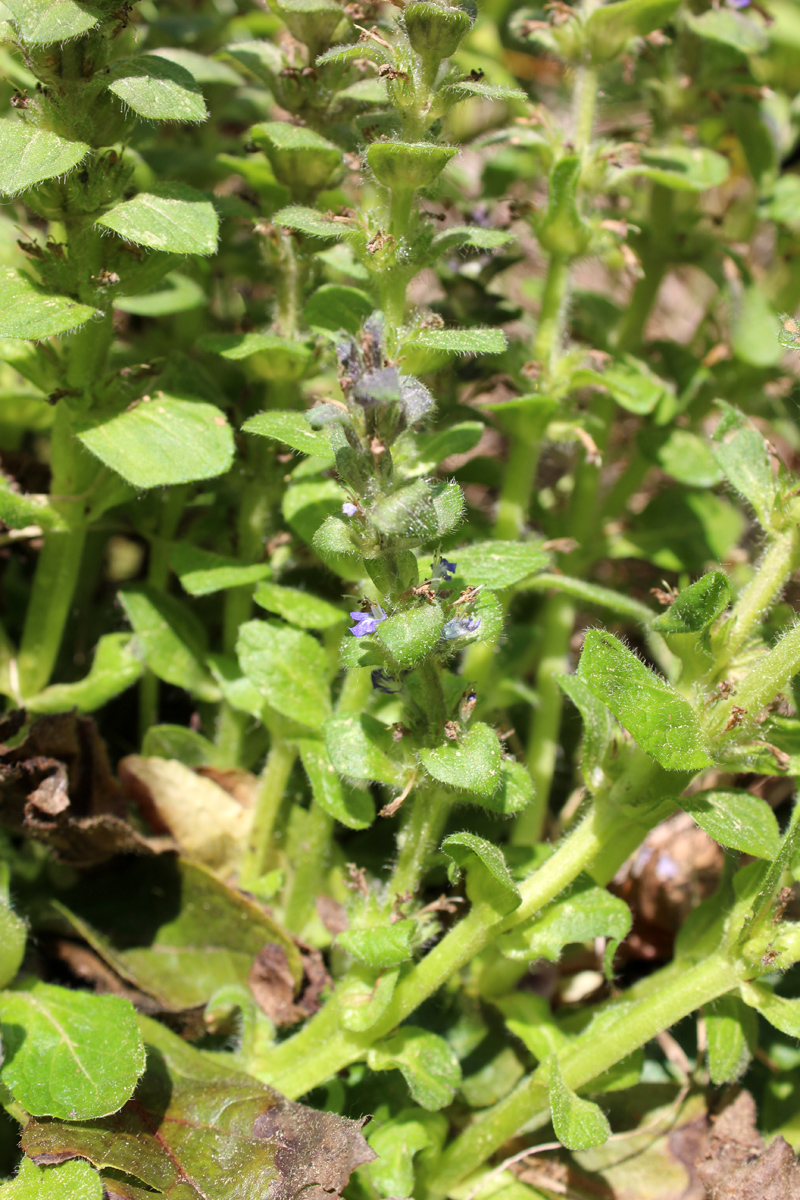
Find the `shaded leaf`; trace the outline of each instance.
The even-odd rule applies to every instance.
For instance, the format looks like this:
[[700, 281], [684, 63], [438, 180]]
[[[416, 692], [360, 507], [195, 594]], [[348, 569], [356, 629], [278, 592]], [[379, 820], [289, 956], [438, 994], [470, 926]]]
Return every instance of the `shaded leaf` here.
[[617, 942], [625, 938], [630, 930], [632, 919], [630, 910], [625, 902], [602, 888], [593, 886], [588, 879], [581, 879], [567, 893], [555, 901], [539, 916], [531, 922], [504, 935], [501, 940], [501, 950], [507, 957], [531, 961], [544, 958], [557, 963], [565, 946], [569, 944], [586, 942], [598, 937], [607, 937]]
[[300, 739], [297, 744], [303, 765], [310, 782], [314, 798], [323, 809], [345, 826], [352, 829], [365, 829], [371, 825], [375, 817], [374, 801], [368, 791], [347, 785], [339, 779], [324, 743], [315, 739]]
[[777, 312], [761, 289], [754, 283], [743, 289], [742, 295], [734, 298], [731, 328], [731, 346], [737, 359], [755, 367], [766, 368], [778, 366], [783, 356], [783, 348], [779, 341], [780, 319]]
[[182, 183], [160, 184], [155, 191], [141, 192], [132, 199], [115, 205], [97, 220], [97, 224], [115, 232], [127, 241], [153, 249], [181, 254], [210, 255], [216, 253], [219, 223], [214, 205], [200, 192]]
[[[123, 860], [97, 874], [92, 882], [69, 892], [66, 905], [56, 906], [75, 934], [83, 938], [122, 978], [157, 1000], [167, 1011], [180, 1011], [204, 1005], [219, 988], [230, 985], [245, 987], [255, 958], [267, 943], [282, 947], [295, 984], [299, 985], [303, 972], [299, 953], [291, 938], [259, 905], [196, 863], [167, 856], [156, 859]], [[136, 910], [132, 911], [128, 897], [137, 896]]]
[[37, 982], [29, 990], [0, 993], [0, 1026], [3, 1038], [4, 1059], [0, 1072], [0, 1079], [26, 1111], [36, 1116], [53, 1116], [71, 1120], [100, 1117], [118, 1110], [131, 1096], [145, 1065], [144, 1049], [131, 1002], [116, 996], [97, 996]]
[[726, 609], [731, 597], [731, 587], [727, 576], [722, 571], [711, 571], [688, 587], [683, 589], [665, 612], [652, 621], [651, 627], [661, 633], [702, 633], [709, 628]]
[[270, 621], [251, 621], [241, 627], [237, 644], [237, 653], [243, 672], [274, 709], [306, 726], [316, 729], [321, 727], [330, 713], [329, 675], [330, 671], [327, 657], [322, 647], [310, 634]]
[[605, 755], [613, 737], [615, 725], [612, 716], [607, 707], [594, 693], [578, 675], [558, 675], [557, 681], [560, 688], [577, 707], [583, 721], [583, 745], [581, 763], [581, 770], [587, 784], [595, 789], [603, 782], [602, 766]]
[[149, 119], [188, 122], [204, 122], [208, 114], [201, 90], [192, 74], [183, 66], [162, 56], [144, 54], [113, 65], [108, 87], [125, 105], [140, 116]]
[[724, 8], [717, 10], [710, 10], [696, 16], [690, 12], [686, 14], [687, 25], [696, 36], [715, 42], [721, 43], [739, 51], [743, 54], [757, 54], [765, 50], [769, 42], [769, 37], [766, 29], [743, 13]]
[[715, 460], [732, 486], [751, 506], [763, 527], [768, 527], [776, 494], [775, 480], [772, 474], [769, 455], [763, 437], [738, 410], [720, 401], [723, 417], [715, 431], [711, 447]]
[[20, 121], [0, 120], [0, 194], [13, 195], [41, 181], [65, 174], [77, 166], [89, 151], [89, 145], [83, 142], [67, 140], [49, 131], [37, 129]]
[[396, 1198], [413, 1196], [415, 1176], [413, 1161], [417, 1154], [430, 1148], [440, 1149], [446, 1136], [447, 1128], [444, 1118], [425, 1113], [418, 1109], [410, 1108], [401, 1111], [397, 1116], [382, 1124], [370, 1135], [369, 1142], [379, 1157], [369, 1167], [370, 1178], [382, 1196]]
[[374, 306], [369, 296], [361, 290], [353, 287], [337, 284], [324, 284], [311, 295], [303, 311], [303, 318], [309, 327], [335, 332], [342, 329], [353, 334], [358, 332], [364, 319], [370, 315]]
[[0, 292], [3, 298], [3, 304], [0, 313], [0, 337], [40, 339], [75, 329], [97, 314], [97, 310], [61, 295], [49, 295], [38, 288], [26, 277], [11, 269], [3, 267], [0, 271]]
[[292, 229], [316, 238], [342, 238], [355, 231], [353, 223], [346, 220], [338, 220], [314, 209], [300, 206], [290, 206], [282, 209], [274, 215], [273, 222], [277, 225]]
[[451, 877], [457, 877], [463, 868], [467, 873], [467, 893], [473, 903], [486, 903], [505, 914], [514, 911], [521, 903], [520, 893], [508, 869], [501, 848], [469, 832], [460, 832], [449, 836], [443, 841], [441, 849], [453, 861], [454, 867], [450, 871]]
[[337, 988], [337, 1003], [342, 1025], [351, 1032], [364, 1032], [378, 1023], [390, 1004], [399, 975], [399, 969], [375, 969], [355, 963], [347, 973], [347, 977]]
[[742, 1076], [747, 1068], [758, 1040], [758, 1024], [756, 1014], [738, 995], [730, 994], [718, 998], [710, 1004], [705, 1006], [703, 1014], [707, 1033], [707, 1051], [709, 1072], [712, 1083], [718, 1087], [726, 1083], [734, 1082]]
[[191, 596], [202, 596], [215, 593], [221, 590], [249, 585], [267, 578], [272, 570], [266, 562], [245, 564], [189, 544], [185, 542], [177, 542], [170, 552], [170, 564], [180, 580], [182, 586]]
[[680, 0], [617, 0], [616, 3], [606, 4], [592, 11], [586, 23], [586, 36], [591, 53], [596, 60], [604, 61], [619, 54], [631, 38], [644, 36], [666, 23], [678, 7]]
[[[282, 382], [294, 381], [301, 378], [311, 360], [311, 349], [305, 343], [270, 333], [249, 332], [242, 334], [207, 334], [199, 341], [202, 348], [230, 360], [237, 361], [257, 356], [258, 373], [267, 378]], [[280, 440], [279, 433], [272, 433], [269, 420], [263, 422], [262, 417], [277, 416], [281, 418], [289, 416], [296, 420], [286, 428], [298, 428], [297, 419], [305, 421], [302, 413], [259, 414], [247, 421], [243, 427], [246, 431], [275, 437]]]
[[504, 815], [512, 815], [527, 807], [533, 799], [534, 795], [533, 781], [526, 767], [510, 758], [504, 758], [501, 763], [500, 786], [491, 796], [482, 796], [479, 802], [488, 811]]
[[451, 226], [434, 237], [431, 244], [432, 253], [439, 254], [458, 247], [465, 247], [476, 250], [485, 251], [500, 249], [514, 242], [515, 238], [513, 234], [501, 230], [487, 229], [477, 225], [468, 226]]
[[793, 1039], [800, 1038], [800, 999], [778, 996], [768, 985], [761, 983], [744, 983], [741, 989], [742, 997], [747, 1004], [758, 1010], [761, 1014], [772, 1026]]
[[730, 173], [730, 163], [722, 155], [704, 147], [690, 147], [679, 145], [674, 145], [664, 148], [649, 148], [641, 152], [642, 163], [620, 171], [618, 178], [630, 176], [643, 176], [670, 189], [688, 191], [702, 191], [724, 184]]
[[548, 1001], [543, 997], [530, 992], [517, 991], [493, 1001], [504, 1016], [506, 1025], [510, 1032], [520, 1039], [533, 1056], [540, 1062], [559, 1052], [569, 1041], [568, 1037], [557, 1024], [554, 1019]]
[[455, 1053], [444, 1039], [425, 1030], [411, 1026], [404, 1026], [399, 1033], [369, 1049], [367, 1059], [368, 1065], [373, 1071], [399, 1069], [404, 1077], [414, 1100], [425, 1109], [437, 1110], [450, 1104], [461, 1081], [461, 1069]]
[[195, 280], [179, 272], [169, 272], [159, 283], [155, 289], [141, 294], [115, 297], [113, 302], [115, 309], [135, 315], [153, 318], [170, 315], [205, 306], [208, 302], [205, 291]]
[[135, 653], [130, 635], [122, 633], [104, 635], [99, 639], [89, 673], [84, 679], [72, 684], [54, 684], [26, 701], [27, 710], [36, 713], [56, 713], [76, 709], [81, 713], [90, 713], [105, 706], [108, 702], [138, 681], [143, 671], [143, 663]]
[[578, 672], [580, 678], [629, 731], [644, 750], [667, 770], [697, 770], [710, 764], [703, 731], [698, 718], [690, 703], [667, 683], [652, 672], [612, 634], [590, 629], [585, 639]]
[[156, 1195], [185, 1200], [258, 1200], [268, 1193], [273, 1200], [291, 1200], [301, 1191], [307, 1200], [326, 1200], [341, 1193], [355, 1167], [375, 1157], [360, 1132], [362, 1123], [294, 1104], [252, 1078], [211, 1062], [158, 1023], [140, 1018], [147, 1049], [147, 1069], [134, 1100], [113, 1116], [90, 1123], [30, 1122], [23, 1135], [23, 1150], [34, 1161], [57, 1162], [78, 1156], [131, 1177]]
[[143, 585], [123, 589], [117, 594], [136, 636], [136, 641], [148, 667], [162, 680], [183, 688], [201, 699], [214, 700], [219, 699], [219, 690], [205, 665], [205, 631], [191, 610], [173, 596]]

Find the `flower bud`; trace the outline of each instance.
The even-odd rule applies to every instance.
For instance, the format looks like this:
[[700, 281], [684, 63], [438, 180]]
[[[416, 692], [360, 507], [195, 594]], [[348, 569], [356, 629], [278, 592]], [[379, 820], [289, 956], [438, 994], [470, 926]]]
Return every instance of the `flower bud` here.
[[471, 27], [470, 17], [461, 9], [428, 2], [416, 2], [407, 6], [404, 11], [404, 23], [411, 47], [425, 60], [437, 63], [454, 54], [460, 42]]
[[307, 46], [312, 65], [318, 55], [328, 48], [332, 41], [334, 32], [344, 17], [342, 8], [330, 0], [275, 0], [274, 9], [286, 24], [292, 36]]
[[394, 191], [407, 191], [431, 186], [447, 164], [458, 152], [456, 148], [438, 144], [424, 143], [375, 142], [367, 148], [367, 159], [370, 167], [379, 183]]

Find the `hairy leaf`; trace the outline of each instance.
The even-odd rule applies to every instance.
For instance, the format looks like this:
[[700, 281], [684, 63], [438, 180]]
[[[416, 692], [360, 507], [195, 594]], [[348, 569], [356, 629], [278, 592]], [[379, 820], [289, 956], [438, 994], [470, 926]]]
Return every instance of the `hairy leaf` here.
[[589, 880], [582, 879], [569, 890], [568, 894], [554, 901], [542, 914], [529, 923], [504, 935], [502, 941], [502, 951], [507, 957], [531, 961], [544, 958], [557, 963], [565, 945], [586, 942], [598, 937], [607, 937], [617, 942], [626, 937], [630, 929], [632, 919], [630, 910], [625, 902], [602, 888], [593, 886]]
[[187, 122], [202, 122], [209, 116], [201, 91], [193, 75], [183, 65], [159, 55], [144, 54], [118, 63], [112, 69], [108, 88], [128, 107], [138, 115], [147, 119]]
[[425, 1109], [438, 1110], [451, 1102], [461, 1081], [461, 1069], [456, 1055], [444, 1039], [425, 1030], [411, 1026], [404, 1026], [399, 1033], [369, 1049], [367, 1061], [372, 1070], [399, 1069], [404, 1077], [414, 1100]]
[[31, 46], [51, 44], [68, 40], [79, 36], [95, 26], [100, 18], [100, 13], [90, 5], [77, 3], [73, 0], [6, 0], [5, 7], [12, 15], [15, 26], [21, 40]]
[[451, 552], [456, 562], [458, 575], [464, 578], [472, 586], [484, 585], [496, 590], [515, 585], [532, 574], [545, 570], [550, 564], [550, 557], [539, 541], [520, 542], [490, 541], [474, 543]]
[[170, 556], [170, 563], [180, 580], [182, 586], [191, 596], [202, 596], [259, 582], [271, 574], [271, 569], [267, 563], [244, 564], [184, 542], [178, 542], [173, 546]]
[[0, 292], [4, 301], [0, 313], [0, 337], [40, 339], [75, 329], [97, 314], [98, 310], [61, 295], [49, 295], [41, 290], [25, 276], [9, 268], [1, 267], [0, 272]]
[[97, 996], [37, 982], [27, 990], [0, 993], [0, 1022], [5, 1057], [0, 1072], [0, 1079], [26, 1111], [37, 1116], [51, 1116], [72, 1120], [100, 1117], [118, 1110], [131, 1096], [145, 1065], [144, 1050], [131, 1001], [115, 996]]
[[738, 995], [730, 994], [718, 998], [704, 1008], [704, 1017], [707, 1033], [707, 1049], [709, 1072], [713, 1084], [717, 1087], [734, 1082], [742, 1076], [746, 1070], [758, 1041], [758, 1023], [756, 1014]]
[[0, 194], [13, 195], [49, 178], [66, 174], [81, 162], [90, 149], [88, 144], [78, 141], [71, 141], [46, 130], [40, 130], [19, 121], [1, 120], [0, 125]]
[[37, 1166], [29, 1159], [23, 1157], [16, 1177], [6, 1182], [0, 1182], [0, 1200], [66, 1200], [103, 1200], [104, 1196], [101, 1178], [88, 1163], [76, 1160], [53, 1166]]
[[456, 877], [466, 869], [468, 895], [473, 903], [485, 902], [506, 914], [515, 910], [521, 902], [519, 891], [508, 869], [501, 848], [469, 832], [451, 834], [442, 843], [442, 850], [453, 862], [450, 875]]
[[241, 627], [237, 644], [237, 653], [244, 673], [272, 707], [284, 715], [314, 729], [320, 728], [330, 713], [329, 678], [328, 660], [322, 647], [310, 634], [270, 621], [251, 621]]
[[29, 711], [37, 713], [55, 713], [76, 709], [81, 713], [89, 713], [101, 708], [140, 679], [143, 669], [143, 662], [135, 652], [130, 635], [125, 633], [104, 634], [98, 641], [89, 673], [84, 679], [72, 684], [53, 684], [25, 702]]
[[413, 936], [415, 929], [414, 921], [406, 920], [395, 924], [364, 929], [349, 929], [339, 934], [337, 939], [339, 944], [359, 962], [367, 966], [379, 969], [392, 968], [411, 958]]
[[97, 224], [115, 232], [128, 242], [171, 253], [208, 255], [216, 253], [219, 223], [214, 205], [201, 193], [183, 183], [160, 184], [154, 191], [140, 193], [130, 200], [117, 204], [100, 217]]
[[201, 699], [217, 700], [220, 692], [204, 664], [205, 641], [203, 629], [192, 612], [173, 596], [140, 585], [119, 591], [119, 599], [136, 635], [136, 642], [148, 667], [161, 679], [185, 689]]
[[332, 763], [324, 742], [314, 739], [301, 739], [297, 743], [302, 762], [310, 782], [314, 799], [328, 813], [347, 827], [353, 829], [365, 829], [371, 825], [375, 817], [375, 805], [368, 791], [347, 785], [340, 780]]
[[552, 1120], [557, 1139], [568, 1149], [574, 1151], [585, 1150], [605, 1143], [611, 1132], [607, 1119], [597, 1104], [580, 1098], [563, 1081], [558, 1059], [555, 1055], [551, 1061], [549, 1091]]
[[326, 432], [312, 429], [303, 413], [271, 411], [258, 414], [243, 424], [243, 432], [269, 437], [305, 454], [324, 458], [331, 456], [331, 445]]
[[777, 820], [769, 804], [763, 799], [747, 791], [730, 789], [697, 792], [681, 798], [679, 804], [707, 834], [724, 847], [735, 849], [771, 861], [778, 855], [780, 844], [780, 832]]
[[401, 765], [387, 753], [393, 746], [390, 729], [366, 713], [356, 716], [338, 716], [331, 718], [325, 723], [324, 734], [329, 754], [335, 769], [343, 775], [352, 779], [381, 782], [391, 786], [400, 784], [403, 777]]

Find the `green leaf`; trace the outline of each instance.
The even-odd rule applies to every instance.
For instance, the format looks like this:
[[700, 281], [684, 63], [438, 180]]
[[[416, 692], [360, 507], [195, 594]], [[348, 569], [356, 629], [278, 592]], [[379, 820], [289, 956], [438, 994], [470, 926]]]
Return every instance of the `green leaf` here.
[[637, 176], [642, 176], [673, 190], [690, 191], [702, 191], [722, 185], [729, 178], [730, 166], [728, 160], [721, 155], [707, 148], [674, 145], [664, 148], [650, 148], [642, 151], [640, 164], [626, 168], [618, 174], [618, 179]]
[[449, 355], [462, 354], [488, 354], [493, 355], [502, 354], [506, 347], [506, 336], [500, 329], [473, 327], [468, 329], [458, 330], [434, 329], [424, 329], [417, 332], [403, 344], [403, 348], [414, 349], [418, 348], [443, 352]]
[[586, 942], [598, 937], [607, 937], [617, 942], [623, 941], [630, 930], [632, 919], [630, 910], [625, 902], [602, 888], [594, 886], [587, 877], [577, 881], [569, 891], [550, 905], [543, 914], [524, 926], [502, 936], [501, 943], [502, 954], [510, 958], [532, 962], [541, 957], [557, 963], [566, 945]]
[[476, 225], [474, 226], [451, 226], [434, 237], [431, 244], [431, 254], [438, 255], [460, 246], [480, 251], [490, 251], [504, 248], [515, 241], [514, 235], [501, 230], [487, 229]]
[[29, 1158], [22, 1158], [16, 1177], [6, 1182], [0, 1182], [0, 1200], [71, 1200], [103, 1200], [104, 1192], [101, 1178], [88, 1163], [76, 1160], [53, 1166], [37, 1166]]
[[268, 84], [282, 71], [285, 61], [279, 48], [272, 41], [254, 40], [226, 45], [221, 52], [241, 65], [263, 82]]
[[[763, 528], [768, 528], [776, 496], [776, 489], [766, 445], [760, 432], [748, 423], [742, 414], [730, 406], [719, 402], [723, 412], [723, 417], [715, 431], [711, 447], [715, 459], [731, 485], [751, 506]], [[732, 431], [733, 436], [724, 441]]]
[[[354, 1167], [374, 1157], [360, 1131], [362, 1123], [294, 1104], [249, 1076], [234, 1070], [227, 1053], [216, 1062], [155, 1021], [142, 1017], [141, 1024], [147, 1047], [147, 1070], [134, 1100], [115, 1115], [93, 1123], [30, 1122], [25, 1130], [23, 1149], [33, 1159], [84, 1158], [109, 1172], [108, 1186], [115, 1196], [177, 1200], [226, 1200], [294, 1195], [326, 1186], [334, 1195], [344, 1188]], [[289, 1145], [293, 1148], [290, 1155], [280, 1153]]]
[[415, 446], [418, 459], [416, 469], [433, 470], [445, 458], [454, 455], [466, 453], [477, 445], [484, 431], [485, 426], [476, 421], [465, 421], [428, 435], [422, 434], [416, 435]]
[[372, 1028], [382, 1017], [390, 1004], [399, 975], [399, 968], [379, 970], [355, 963], [349, 969], [346, 977], [337, 987], [337, 1002], [341, 1023], [349, 1031], [359, 1033]]
[[665, 681], [654, 674], [612, 634], [589, 629], [585, 639], [577, 674], [594, 694], [605, 704], [648, 754], [667, 770], [698, 770], [711, 764], [699, 719], [690, 703]]
[[387, 753], [393, 748], [391, 731], [379, 721], [367, 714], [331, 717], [325, 724], [324, 735], [330, 757], [335, 769], [342, 775], [351, 779], [380, 782], [392, 786], [401, 785], [403, 774], [400, 764]]
[[736, 358], [749, 365], [760, 368], [777, 367], [783, 356], [783, 348], [779, 340], [781, 322], [777, 312], [760, 288], [754, 283], [743, 290], [741, 296], [734, 298], [731, 331], [731, 346]]
[[0, 267], [0, 292], [4, 301], [0, 313], [0, 337], [40, 339], [73, 330], [97, 314], [98, 310], [61, 295], [49, 295], [41, 290], [25, 276], [9, 268]]
[[440, 606], [422, 601], [414, 607], [396, 613], [378, 625], [375, 636], [388, 652], [399, 667], [406, 669], [412, 668], [424, 659], [439, 641], [444, 624], [444, 615]]
[[512, 815], [527, 807], [534, 798], [534, 785], [526, 766], [509, 758], [502, 760], [501, 768], [500, 785], [494, 795], [482, 797], [479, 802], [485, 810], [503, 815]]
[[142, 756], [173, 760], [192, 768], [216, 764], [217, 755], [215, 745], [195, 730], [185, 726], [166, 724], [149, 726], [142, 741]]
[[359, 551], [353, 541], [348, 523], [340, 518], [328, 515], [313, 535], [312, 546], [323, 559], [333, 558], [337, 556], [359, 556]]
[[689, 28], [696, 36], [731, 47], [743, 54], [758, 54], [763, 52], [769, 44], [768, 30], [742, 13], [733, 12], [729, 9], [722, 8], [717, 10], [709, 10], [696, 17], [690, 10], [685, 13], [684, 18]]
[[655, 452], [655, 457], [662, 470], [679, 482], [692, 487], [711, 488], [722, 481], [723, 476], [716, 464], [707, 442], [688, 430], [674, 427]]
[[780, 844], [780, 832], [777, 820], [769, 804], [763, 799], [747, 791], [730, 789], [699, 792], [681, 798], [678, 803], [708, 835], [724, 847], [738, 850], [756, 857], [771, 861], [778, 855]]
[[613, 738], [614, 730], [614, 721], [605, 703], [599, 699], [578, 675], [557, 675], [558, 686], [570, 699], [577, 708], [582, 718], [584, 727], [581, 766], [581, 770], [586, 784], [593, 790], [602, 785], [604, 777], [602, 767], [606, 752]]
[[48, 504], [47, 497], [39, 494], [28, 495], [14, 490], [10, 481], [0, 472], [0, 520], [11, 529], [21, 529], [34, 523], [47, 530], [64, 529], [65, 523], [60, 514]]
[[40, 130], [20, 121], [2, 120], [0, 124], [0, 194], [13, 195], [49, 178], [64, 175], [77, 166], [89, 151], [89, 144], [77, 141], [71, 141], [45, 130]]
[[115, 297], [113, 303], [115, 309], [134, 315], [155, 318], [193, 310], [205, 306], [208, 302], [206, 294], [202, 286], [193, 279], [179, 272], [169, 272], [159, 283], [155, 289], [141, 294]]
[[359, 962], [372, 968], [383, 969], [395, 967], [411, 958], [413, 937], [416, 927], [414, 921], [406, 920], [390, 925], [366, 929], [350, 929], [338, 934], [337, 943]]
[[201, 122], [207, 120], [208, 114], [201, 90], [192, 74], [184, 67], [164, 57], [147, 54], [119, 62], [112, 67], [108, 89], [138, 116], [154, 120], [189, 122]]
[[667, 392], [665, 382], [648, 369], [646, 364], [628, 355], [622, 360], [614, 363], [601, 373], [580, 368], [572, 375], [571, 386], [577, 387], [593, 384], [604, 387], [618, 404], [627, 411], [640, 415], [652, 413]]
[[492, 84], [468, 79], [464, 79], [447, 88], [448, 96], [453, 96], [459, 100], [475, 97], [486, 100], [507, 102], [512, 101], [527, 102], [529, 98], [525, 92], [518, 88], [500, 84]]
[[[216, 990], [226, 986], [245, 986], [254, 960], [266, 943], [279, 946], [286, 956], [288, 969], [297, 984], [303, 978], [300, 955], [290, 936], [256, 903], [197, 863], [169, 856], [155, 858], [119, 860], [95, 877], [94, 884], [71, 896], [71, 909], [58, 905], [61, 916], [120, 976], [154, 998], [168, 1011], [184, 1011], [206, 1004]], [[141, 896], [148, 907], [146, 923], [126, 901], [130, 895]]]
[[[3, 893], [6, 888], [0, 888], [0, 988], [4, 988], [12, 982], [21, 967], [25, 952], [27, 940], [27, 927], [24, 921], [14, 912]], [[0, 875], [0, 885], [4, 881]]]
[[224, 84], [235, 86], [243, 84], [242, 76], [229, 65], [209, 56], [181, 47], [161, 47], [153, 51], [153, 56], [175, 63], [190, 73], [197, 83]]
[[493, 795], [500, 787], [502, 758], [500, 746], [496, 733], [488, 726], [482, 723], [477, 723], [457, 741], [432, 749], [421, 749], [420, 758], [427, 772], [439, 782], [460, 790], [488, 797]]
[[731, 597], [731, 587], [727, 576], [722, 571], [711, 571], [688, 587], [683, 589], [665, 612], [652, 621], [651, 628], [661, 633], [668, 634], [702, 633], [711, 627], [727, 608]]
[[703, 1013], [707, 1034], [707, 1051], [710, 1081], [717, 1087], [734, 1082], [745, 1073], [758, 1041], [758, 1024], [755, 1012], [737, 995], [729, 994], [720, 997], [704, 1007]]
[[127, 241], [153, 249], [181, 254], [212, 255], [217, 250], [219, 223], [213, 203], [193, 188], [181, 183], [159, 184], [156, 190], [141, 192], [132, 199], [115, 205], [98, 220], [97, 224], [115, 232]]
[[538, 222], [536, 232], [541, 245], [551, 253], [571, 257], [584, 253], [591, 241], [591, 232], [581, 216], [577, 204], [577, 189], [582, 167], [581, 159], [572, 153], [558, 159], [551, 168], [548, 183], [548, 203], [546, 211]]
[[35, 1116], [50, 1116], [73, 1120], [97, 1118], [116, 1111], [130, 1098], [145, 1065], [144, 1047], [138, 1030], [135, 1011], [129, 1000], [114, 996], [100, 996], [36, 982], [28, 991], [0, 992], [0, 1023], [5, 1057], [0, 1072], [0, 1079], [26, 1111]]
[[754, 1008], [775, 1028], [794, 1040], [800, 1038], [800, 999], [778, 996], [767, 984], [748, 982], [741, 985], [741, 994], [746, 1004]]
[[369, 827], [375, 819], [375, 808], [373, 799], [368, 791], [344, 783], [339, 779], [324, 742], [314, 739], [299, 739], [297, 745], [302, 762], [310, 783], [314, 799], [324, 810], [345, 826], [352, 829], [364, 829]]
[[550, 556], [542, 547], [542, 541], [510, 542], [488, 540], [481, 543], [474, 543], [451, 552], [456, 563], [458, 575], [474, 586], [484, 585], [496, 590], [514, 585], [531, 575], [544, 570], [550, 565]]
[[197, 547], [185, 542], [178, 542], [172, 548], [170, 555], [170, 565], [178, 576], [182, 586], [191, 596], [202, 596], [255, 583], [268, 577], [272, 570], [267, 563], [242, 564], [236, 560]]
[[276, 179], [301, 198], [305, 198], [321, 189], [331, 187], [339, 180], [344, 168], [343, 154], [340, 148], [309, 128], [280, 121], [273, 121], [251, 126], [250, 135], [258, 146], [264, 151], [272, 166]]
[[242, 428], [244, 432], [274, 439], [304, 454], [324, 458], [331, 457], [332, 453], [329, 439], [326, 433], [312, 429], [304, 415], [298, 412], [288, 412], [270, 411], [257, 414], [246, 421]]
[[311, 295], [304, 308], [303, 317], [305, 322], [310, 328], [321, 329], [335, 332], [342, 329], [353, 334], [358, 333], [365, 318], [369, 316], [375, 306], [369, 296], [361, 290], [353, 287], [337, 284], [324, 284]]
[[[425, 1114], [418, 1109], [411, 1108], [402, 1110], [397, 1116], [378, 1126], [369, 1139], [370, 1145], [379, 1157], [368, 1167], [371, 1180], [383, 1197], [409, 1197], [413, 1195], [415, 1182], [414, 1159], [416, 1155], [432, 1148], [439, 1149], [445, 1139], [447, 1128], [443, 1118]], [[430, 1123], [434, 1120], [438, 1123], [432, 1130]]]
[[77, 683], [52, 685], [33, 697], [26, 700], [26, 708], [33, 713], [51, 713], [66, 712], [75, 708], [81, 713], [90, 713], [102, 708], [113, 699], [138, 681], [143, 671], [143, 663], [135, 653], [130, 635], [125, 633], [106, 634], [99, 639], [89, 674]]
[[279, 615], [292, 624], [304, 629], [327, 629], [343, 622], [347, 617], [347, 612], [308, 592], [271, 583], [261, 583], [254, 593], [254, 601], [263, 608]]
[[321, 727], [330, 713], [329, 675], [330, 669], [326, 654], [319, 642], [309, 634], [272, 621], [250, 621], [241, 627], [237, 644], [237, 653], [243, 672], [275, 710], [305, 726], [316, 729]]
[[219, 699], [219, 689], [204, 665], [205, 649], [204, 629], [192, 612], [173, 596], [140, 585], [119, 591], [119, 599], [136, 636], [136, 641], [148, 666], [158, 678], [189, 691], [199, 699], [214, 701]]
[[15, 27], [21, 40], [28, 45], [47, 45], [68, 40], [81, 35], [98, 24], [101, 15], [89, 5], [77, 3], [73, 0], [5, 0], [5, 7], [12, 15]]
[[553, 1018], [548, 1001], [543, 997], [530, 992], [517, 991], [492, 1001], [502, 1013], [507, 1027], [512, 1034], [520, 1039], [533, 1056], [540, 1062], [545, 1061], [550, 1055], [559, 1053], [568, 1043], [569, 1039]]
[[563, 1081], [558, 1059], [554, 1055], [550, 1068], [549, 1096], [553, 1126], [558, 1140], [570, 1151], [580, 1151], [604, 1144], [609, 1137], [611, 1132], [607, 1119], [597, 1104], [580, 1098]]
[[619, 0], [615, 3], [605, 4], [591, 12], [585, 23], [584, 31], [590, 53], [595, 61], [604, 62], [615, 57], [622, 51], [629, 40], [634, 37], [643, 37], [667, 23], [680, 4], [680, 0]]
[[457, 148], [428, 142], [408, 143], [385, 141], [374, 141], [367, 148], [366, 155], [368, 164], [379, 183], [393, 190], [406, 191], [432, 186], [446, 165], [458, 152]]
[[504, 916], [518, 908], [521, 902], [521, 896], [507, 866], [501, 848], [469, 832], [460, 832], [448, 836], [442, 843], [441, 849], [455, 864], [450, 874], [457, 876], [463, 868], [467, 871], [467, 894], [473, 903], [487, 903]]
[[461, 1069], [456, 1055], [444, 1039], [425, 1030], [411, 1026], [404, 1026], [395, 1036], [379, 1043], [368, 1051], [367, 1064], [373, 1071], [399, 1069], [404, 1077], [414, 1100], [424, 1108], [433, 1112], [450, 1104], [461, 1081]]
[[[233, 433], [220, 409], [203, 401], [160, 394], [153, 399], [142, 402], [103, 422], [83, 427], [78, 433], [79, 440], [102, 462], [136, 488], [146, 489], [210, 478], [224, 474], [232, 465], [234, 449]], [[187, 446], [191, 446], [192, 453], [187, 455]]]
[[353, 223], [348, 219], [337, 219], [311, 208], [299, 206], [289, 206], [276, 213], [273, 218], [274, 224], [289, 228], [316, 238], [341, 238], [356, 231]]

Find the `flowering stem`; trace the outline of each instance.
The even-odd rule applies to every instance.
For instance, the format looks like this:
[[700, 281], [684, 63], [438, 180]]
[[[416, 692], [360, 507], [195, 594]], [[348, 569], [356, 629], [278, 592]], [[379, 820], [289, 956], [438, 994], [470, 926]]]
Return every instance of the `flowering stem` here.
[[262, 776], [252, 824], [239, 873], [239, 885], [245, 889], [251, 887], [266, 871], [268, 867], [274, 826], [296, 757], [296, 750], [286, 741], [276, 735], [273, 739]]
[[445, 825], [450, 806], [448, 799], [440, 793], [421, 788], [410, 797], [410, 808], [404, 825], [397, 838], [399, 856], [388, 889], [391, 896], [407, 893], [413, 894], [418, 890], [422, 876], [438, 843]]
[[780, 639], [770, 652], [759, 659], [728, 700], [715, 707], [709, 729], [712, 735], [722, 733], [730, 720], [734, 706], [745, 711], [752, 722], [769, 702], [786, 687], [789, 682], [800, 670], [800, 625], [794, 627]]
[[533, 348], [534, 358], [545, 366], [545, 375], [549, 375], [560, 350], [569, 284], [569, 260], [566, 256], [554, 253], [550, 256], [536, 335]]
[[419, 676], [423, 682], [429, 726], [433, 731], [441, 729], [447, 719], [447, 712], [441, 676], [441, 670], [437, 662], [432, 656], [428, 656], [422, 662], [417, 669]]
[[87, 529], [83, 522], [67, 530], [49, 532], [39, 556], [21, 644], [18, 657], [19, 687], [23, 699], [34, 696], [47, 685], [54, 669], [79, 577]]

